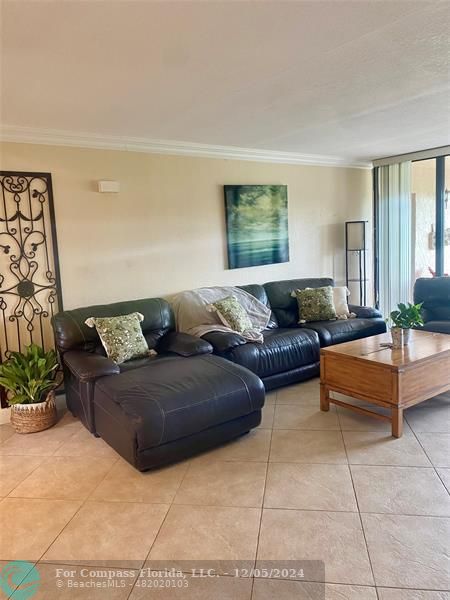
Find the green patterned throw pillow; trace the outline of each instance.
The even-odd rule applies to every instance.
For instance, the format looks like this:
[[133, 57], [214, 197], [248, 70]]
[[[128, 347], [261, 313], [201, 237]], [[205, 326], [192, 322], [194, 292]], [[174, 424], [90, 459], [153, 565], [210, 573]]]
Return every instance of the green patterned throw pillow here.
[[151, 352], [143, 335], [140, 323], [144, 320], [143, 314], [136, 312], [126, 315], [111, 317], [94, 317], [88, 318], [84, 323], [90, 327], [95, 327], [108, 357], [118, 364], [120, 364], [131, 359], [149, 355]]
[[299, 319], [298, 323], [301, 324], [308, 322], [321, 321], [336, 319], [336, 314], [333, 297], [333, 289], [330, 285], [325, 287], [298, 289], [291, 293], [292, 296], [297, 298], [299, 313]]
[[221, 322], [227, 327], [239, 333], [243, 333], [244, 331], [252, 329], [253, 327], [252, 323], [245, 309], [234, 296], [229, 296], [215, 302], [210, 305], [211, 309], [216, 312]]

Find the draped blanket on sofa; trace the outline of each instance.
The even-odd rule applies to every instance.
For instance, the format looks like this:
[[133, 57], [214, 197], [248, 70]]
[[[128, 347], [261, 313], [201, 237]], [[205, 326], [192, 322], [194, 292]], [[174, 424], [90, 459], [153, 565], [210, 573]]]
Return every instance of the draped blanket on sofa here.
[[233, 330], [223, 325], [219, 320], [217, 315], [208, 308], [210, 304], [229, 296], [234, 296], [245, 309], [252, 323], [253, 328], [241, 334], [247, 341], [263, 343], [263, 337], [261, 333], [266, 327], [269, 321], [271, 310], [249, 293], [237, 287], [223, 286], [221, 287], [209, 287], [181, 292], [173, 297], [170, 302], [174, 312], [178, 331], [201, 337], [204, 334], [215, 331], [229, 332]]

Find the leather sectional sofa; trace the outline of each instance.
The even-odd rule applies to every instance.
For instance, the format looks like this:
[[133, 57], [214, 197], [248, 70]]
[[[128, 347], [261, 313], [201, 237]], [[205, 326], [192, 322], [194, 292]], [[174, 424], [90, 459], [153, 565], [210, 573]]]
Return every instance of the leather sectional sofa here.
[[315, 278], [311, 279], [298, 279], [270, 282], [263, 285], [252, 284], [240, 287], [255, 297], [272, 310], [271, 318], [267, 329], [263, 332], [264, 344], [249, 343], [240, 335], [233, 333], [215, 332], [204, 335], [203, 339], [207, 341], [213, 346], [215, 354], [241, 365], [254, 372], [263, 380], [266, 390], [301, 381], [318, 375], [320, 370], [320, 351], [321, 347], [379, 334], [386, 332], [386, 324], [380, 312], [373, 308], [350, 305], [350, 310], [356, 314], [357, 318], [343, 320], [323, 321], [298, 325], [298, 313], [297, 300], [291, 297], [292, 291], [309, 287], [334, 286], [334, 281], [329, 278]]
[[423, 303], [422, 310], [422, 314], [425, 324], [422, 329], [427, 331], [450, 334], [450, 277], [425, 278], [420, 278], [416, 280], [414, 288], [414, 303]]
[[[313, 287], [332, 284], [330, 279], [302, 279], [242, 287], [272, 309], [271, 319], [265, 332], [263, 344], [246, 343], [242, 336], [232, 333], [211, 333], [199, 338], [176, 332], [173, 312], [166, 300], [155, 298], [93, 306], [60, 312], [53, 319], [56, 344], [62, 359], [68, 408], [94, 434], [100, 436], [137, 469], [144, 470], [175, 461], [244, 434], [260, 423], [265, 390], [300, 381], [318, 375], [320, 346], [351, 340], [384, 332], [386, 327], [377, 310], [352, 306], [359, 318], [343, 321], [333, 321], [298, 325], [296, 300], [290, 297], [291, 290], [302, 287]], [[138, 359], [118, 365], [106, 357], [96, 331], [84, 324], [87, 318], [123, 315], [138, 311], [144, 315], [142, 326], [149, 348], [157, 351], [157, 356]]]

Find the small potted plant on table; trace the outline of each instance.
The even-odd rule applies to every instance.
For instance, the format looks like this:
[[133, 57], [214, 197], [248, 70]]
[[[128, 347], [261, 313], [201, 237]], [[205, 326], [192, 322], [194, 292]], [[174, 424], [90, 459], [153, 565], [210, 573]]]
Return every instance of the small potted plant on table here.
[[392, 343], [392, 348], [400, 348], [409, 344], [409, 340], [410, 329], [416, 327], [423, 326], [424, 322], [421, 313], [422, 303], [418, 304], [406, 303], [398, 303], [398, 309], [390, 312], [390, 318], [393, 324], [391, 327]]
[[11, 424], [17, 433], [30, 433], [44, 430], [55, 424], [57, 418], [54, 389], [57, 387], [56, 378], [58, 363], [56, 352], [52, 350], [46, 352], [39, 346], [32, 344], [23, 352], [12, 352], [8, 360], [0, 365], [0, 383], [7, 391], [7, 401], [11, 408]]

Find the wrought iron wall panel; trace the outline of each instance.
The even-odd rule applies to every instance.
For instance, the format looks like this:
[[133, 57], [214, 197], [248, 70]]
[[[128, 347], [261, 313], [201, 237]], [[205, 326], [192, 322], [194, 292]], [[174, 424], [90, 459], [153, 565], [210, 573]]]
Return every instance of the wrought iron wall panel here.
[[37, 343], [47, 349], [55, 346], [50, 320], [53, 314], [62, 309], [62, 305], [51, 175], [44, 173], [9, 172], [0, 171], [1, 196], [0, 201], [0, 360], [5, 360], [12, 350], [20, 350], [31, 342]]

